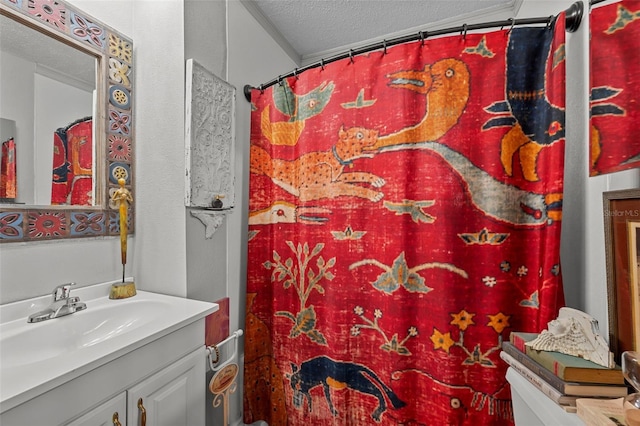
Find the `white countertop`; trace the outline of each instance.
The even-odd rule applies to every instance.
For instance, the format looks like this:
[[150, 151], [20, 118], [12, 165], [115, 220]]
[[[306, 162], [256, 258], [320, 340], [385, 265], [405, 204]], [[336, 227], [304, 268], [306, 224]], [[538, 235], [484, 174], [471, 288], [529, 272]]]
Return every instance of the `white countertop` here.
[[[218, 304], [141, 291], [134, 297], [111, 301], [108, 297], [111, 282], [71, 290], [71, 296], [77, 296], [87, 305], [87, 309], [70, 315], [37, 323], [27, 323], [27, 316], [50, 305], [51, 295], [0, 305], [0, 413], [8, 410], [41, 394], [200, 319], [218, 310]], [[20, 349], [21, 344], [27, 349]]]

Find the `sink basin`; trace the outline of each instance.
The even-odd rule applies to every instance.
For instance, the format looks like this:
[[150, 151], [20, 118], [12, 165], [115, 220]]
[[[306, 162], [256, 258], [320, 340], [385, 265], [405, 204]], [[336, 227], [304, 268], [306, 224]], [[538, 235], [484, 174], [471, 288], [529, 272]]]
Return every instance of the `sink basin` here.
[[74, 289], [72, 296], [77, 296], [87, 305], [86, 309], [66, 316], [35, 323], [27, 323], [28, 316], [47, 307], [52, 297], [46, 296], [0, 306], [0, 413], [5, 411], [94, 369], [205, 317], [219, 308], [217, 304], [160, 294], [140, 291], [134, 296], [126, 299], [112, 300], [108, 298], [110, 282]]
[[0, 333], [0, 359], [2, 363], [2, 369], [38, 363], [51, 358], [74, 352], [130, 332], [152, 321], [171, 306], [167, 301], [152, 300], [143, 297], [123, 300], [112, 300], [106, 299], [95, 302], [85, 310], [66, 316], [37, 323], [30, 323], [18, 320], [2, 326]]

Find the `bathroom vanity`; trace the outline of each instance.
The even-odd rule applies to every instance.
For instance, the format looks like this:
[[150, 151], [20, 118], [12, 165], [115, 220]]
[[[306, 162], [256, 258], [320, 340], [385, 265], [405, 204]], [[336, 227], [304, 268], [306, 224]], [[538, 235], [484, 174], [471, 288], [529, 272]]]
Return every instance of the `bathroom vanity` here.
[[22, 425], [160, 425], [201, 425], [205, 423], [206, 362], [204, 318], [219, 308], [216, 304], [139, 291], [137, 295], [128, 299], [112, 300], [108, 298], [110, 284], [106, 283], [74, 290], [74, 294], [88, 306], [85, 310], [66, 316], [36, 323], [27, 323], [27, 316], [43, 308], [49, 301], [48, 296], [0, 306], [0, 422], [3, 426]]

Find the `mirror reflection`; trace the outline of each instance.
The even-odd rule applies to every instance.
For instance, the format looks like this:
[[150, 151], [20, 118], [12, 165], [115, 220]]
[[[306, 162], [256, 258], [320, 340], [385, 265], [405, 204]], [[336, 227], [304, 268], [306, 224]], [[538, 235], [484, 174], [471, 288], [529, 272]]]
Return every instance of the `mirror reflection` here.
[[39, 206], [61, 205], [96, 206], [96, 185], [104, 185], [96, 175], [95, 117], [96, 109], [98, 58], [33, 29], [6, 16], [0, 14], [0, 144], [0, 203]]

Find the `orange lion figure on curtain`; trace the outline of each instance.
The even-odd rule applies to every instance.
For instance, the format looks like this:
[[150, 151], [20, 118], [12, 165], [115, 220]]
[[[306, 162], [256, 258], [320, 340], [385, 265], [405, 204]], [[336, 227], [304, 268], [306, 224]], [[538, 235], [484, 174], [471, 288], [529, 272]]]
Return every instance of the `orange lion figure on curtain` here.
[[351, 166], [356, 159], [373, 157], [373, 152], [366, 153], [364, 149], [375, 146], [379, 132], [358, 127], [354, 127], [347, 130], [340, 128], [338, 141], [329, 151], [318, 151], [305, 154], [293, 160], [287, 160], [272, 158], [268, 152], [262, 148], [251, 144], [251, 153], [250, 168], [253, 173], [266, 175], [271, 178], [273, 182], [302, 201], [306, 201], [343, 196], [353, 196], [378, 202], [383, 197], [383, 193], [356, 184], [361, 183], [368, 184], [376, 188], [382, 187], [385, 183], [384, 179], [371, 173], [365, 172], [344, 172], [345, 166]]

